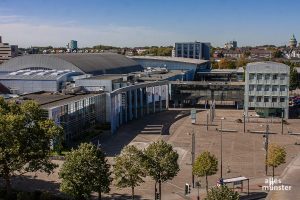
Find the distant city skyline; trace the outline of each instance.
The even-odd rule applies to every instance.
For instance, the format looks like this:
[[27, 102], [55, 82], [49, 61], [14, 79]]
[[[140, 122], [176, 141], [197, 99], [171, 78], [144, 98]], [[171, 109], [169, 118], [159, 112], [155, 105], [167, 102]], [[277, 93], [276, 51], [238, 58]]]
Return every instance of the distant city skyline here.
[[93, 0], [85, 1], [81, 0], [63, 1], [55, 0], [51, 1], [31, 0], [26, 1], [18, 0], [10, 1], [6, 0], [0, 2], [0, 32], [3, 42], [20, 45], [20, 47], [43, 46], [65, 47], [70, 40], [78, 40], [78, 47], [86, 47], [100, 44], [124, 47], [173, 45], [177, 42], [196, 41], [209, 42], [214, 46], [223, 47], [225, 43], [235, 39], [239, 46], [251, 46], [273, 44], [278, 46], [287, 45], [293, 33], [298, 40], [300, 38], [299, 13], [300, 2], [293, 0], [280, 1], [276, 0], [255, 0], [251, 1], [225, 0], [206, 1], [198, 0], [167, 0], [163, 1], [157, 0], [146, 1], [134, 0]]

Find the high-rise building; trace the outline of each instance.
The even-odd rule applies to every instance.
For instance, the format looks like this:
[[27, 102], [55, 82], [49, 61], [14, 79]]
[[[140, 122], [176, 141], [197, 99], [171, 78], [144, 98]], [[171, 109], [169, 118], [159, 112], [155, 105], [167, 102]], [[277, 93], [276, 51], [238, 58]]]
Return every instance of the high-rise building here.
[[209, 60], [210, 58], [210, 43], [196, 42], [185, 42], [181, 43], [175, 43], [175, 57], [191, 58], [196, 59], [200, 59]]
[[71, 40], [69, 44], [69, 49], [70, 47], [71, 51], [76, 50], [78, 49], [77, 42], [76, 40]]
[[245, 92], [244, 103], [245, 113], [248, 117], [248, 108], [255, 108], [255, 111], [260, 115], [264, 117], [275, 116], [281, 117], [283, 115], [284, 118], [288, 118], [289, 110], [289, 78], [290, 70], [289, 66], [280, 63], [272, 62], [253, 62], [255, 63], [250, 63], [246, 66], [245, 77]]
[[297, 45], [297, 41], [294, 35], [295, 34], [293, 34], [289, 42], [290, 49], [291, 48], [295, 48]]
[[2, 43], [2, 39], [0, 35], [0, 64], [12, 58], [13, 57], [14, 57], [18, 56], [18, 46], [16, 45], [10, 45], [7, 43]]
[[237, 48], [237, 41], [231, 41], [227, 43], [225, 43], [224, 48], [228, 49]]

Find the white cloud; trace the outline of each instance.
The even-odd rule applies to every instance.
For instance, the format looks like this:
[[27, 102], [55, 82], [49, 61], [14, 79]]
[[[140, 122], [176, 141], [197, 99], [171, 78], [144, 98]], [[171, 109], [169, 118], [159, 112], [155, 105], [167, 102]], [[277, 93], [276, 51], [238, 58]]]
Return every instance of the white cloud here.
[[91, 46], [99, 44], [122, 46], [126, 46], [130, 47], [134, 46], [155, 45], [171, 45], [175, 43], [174, 39], [181, 39], [180, 35], [167, 31], [157, 30], [150, 27], [136, 26], [126, 26], [108, 25], [106, 26], [102, 25], [90, 27], [80, 25], [75, 21], [71, 21], [59, 22], [59, 24], [48, 23], [46, 22], [42, 23], [34, 22], [28, 22], [20, 16], [0, 16], [0, 35], [2, 35], [4, 42], [8, 42], [12, 44], [16, 44], [22, 47], [37, 46], [44, 46], [48, 45], [57, 46], [64, 46], [72, 39], [78, 40], [79, 47]]

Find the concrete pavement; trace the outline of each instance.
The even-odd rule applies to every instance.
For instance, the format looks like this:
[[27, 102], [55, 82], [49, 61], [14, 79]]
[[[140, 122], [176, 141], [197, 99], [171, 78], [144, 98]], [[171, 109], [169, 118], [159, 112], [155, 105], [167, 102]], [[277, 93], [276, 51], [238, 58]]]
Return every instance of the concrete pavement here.
[[291, 190], [281, 190], [273, 191], [269, 192], [267, 199], [268, 200], [293, 200], [300, 199], [300, 153], [286, 168], [282, 174], [279, 178], [282, 184], [287, 186], [291, 186]]

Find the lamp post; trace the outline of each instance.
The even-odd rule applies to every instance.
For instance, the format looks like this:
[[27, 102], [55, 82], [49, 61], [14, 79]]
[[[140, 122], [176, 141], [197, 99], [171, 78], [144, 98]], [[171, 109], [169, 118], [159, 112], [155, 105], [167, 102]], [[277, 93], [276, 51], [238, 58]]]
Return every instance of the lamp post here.
[[245, 134], [246, 126], [246, 120], [245, 122], [246, 117], [246, 113], [244, 111], [243, 115], [244, 125], [244, 132]]
[[[192, 168], [193, 168], [195, 159], [195, 134], [193, 129], [192, 134], [192, 149], [191, 153], [192, 159]], [[193, 170], [192, 171], [192, 183], [193, 189], [195, 185], [194, 184], [194, 177]]]
[[222, 139], [223, 125], [222, 121], [226, 118], [224, 117], [222, 117], [221, 120], [221, 126], [220, 139], [221, 145], [220, 149], [221, 157], [221, 165], [220, 170], [221, 168], [221, 174], [220, 179], [223, 179], [223, 160], [222, 145], [223, 147], [222, 143]]
[[284, 113], [284, 109], [282, 107], [282, 111], [281, 115], [282, 113], [281, 118], [281, 133], [283, 136], [283, 123]]
[[201, 186], [200, 181], [197, 181], [196, 184], [198, 191], [197, 200], [200, 200], [200, 193], [199, 195], [200, 191], [199, 191]]
[[267, 163], [268, 159], [268, 148], [269, 144], [268, 146], [269, 142], [269, 125], [267, 122], [266, 127], [266, 131], [263, 137], [265, 138], [264, 146], [265, 152], [266, 150], [265, 159], [265, 173], [267, 176], [268, 172], [268, 167]]

